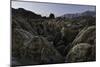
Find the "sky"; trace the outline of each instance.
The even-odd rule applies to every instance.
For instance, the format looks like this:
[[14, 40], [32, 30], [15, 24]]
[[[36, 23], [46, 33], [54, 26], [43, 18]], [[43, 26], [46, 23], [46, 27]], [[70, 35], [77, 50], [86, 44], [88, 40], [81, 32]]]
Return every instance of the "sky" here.
[[51, 13], [55, 14], [56, 17], [61, 16], [65, 14], [68, 14], [71, 13], [69, 14], [74, 13], [79, 13], [87, 11], [95, 11], [95, 6], [85, 5], [81, 5], [67, 4], [60, 4], [50, 3], [46, 3], [34, 2], [30, 1], [32, 2], [24, 1], [12, 1], [11, 6], [11, 7], [16, 9], [20, 8], [24, 8], [25, 9], [33, 12], [37, 14], [41, 14], [43, 16], [49, 16], [50, 12]]

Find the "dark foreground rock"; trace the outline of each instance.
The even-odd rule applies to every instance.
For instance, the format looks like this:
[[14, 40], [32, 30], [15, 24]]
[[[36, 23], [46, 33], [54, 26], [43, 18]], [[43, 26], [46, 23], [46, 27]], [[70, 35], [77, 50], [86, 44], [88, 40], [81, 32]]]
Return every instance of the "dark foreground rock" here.
[[95, 60], [95, 51], [94, 53], [95, 49], [94, 48], [96, 47], [89, 45], [91, 44], [85, 43], [78, 43], [80, 44], [75, 45], [69, 52], [66, 57], [66, 61], [64, 62], [80, 62], [93, 61]]
[[[31, 40], [26, 43], [23, 47], [21, 47], [19, 54], [20, 57], [19, 60], [23, 65], [28, 64], [40, 64], [55, 63], [60, 63], [64, 62], [64, 59], [62, 55], [56, 50], [52, 44], [49, 44], [51, 43], [47, 41], [44, 37], [38, 36], [34, 36]], [[25, 61], [27, 62], [24, 62]]]

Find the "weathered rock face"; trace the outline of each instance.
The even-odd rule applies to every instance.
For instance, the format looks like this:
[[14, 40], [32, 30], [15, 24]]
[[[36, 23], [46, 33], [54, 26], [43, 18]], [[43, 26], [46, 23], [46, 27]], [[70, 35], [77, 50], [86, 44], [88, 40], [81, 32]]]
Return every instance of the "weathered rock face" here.
[[76, 45], [71, 49], [66, 57], [66, 62], [78, 62], [91, 61], [95, 60], [95, 53], [92, 51], [96, 51], [94, 49], [94, 47], [87, 43], [80, 43]]
[[97, 44], [95, 43], [96, 37], [96, 30], [95, 26], [91, 26], [89, 27], [85, 27], [80, 31], [71, 44], [67, 47], [66, 47], [65, 51], [67, 52], [75, 45], [79, 43], [88, 43], [92, 45], [93, 45]]
[[[32, 34], [36, 35], [37, 33], [32, 27], [28, 20], [19, 15], [20, 16], [13, 16], [12, 19], [12, 23], [13, 21], [12, 26], [13, 29], [17, 28], [18, 29], [22, 29], [31, 33]], [[17, 17], [17, 18], [16, 19], [16, 17]]]
[[[53, 63], [57, 63], [64, 62], [64, 58], [63, 57], [54, 47], [54, 46], [43, 37], [39, 36], [34, 36], [33, 38], [26, 42], [24, 42], [23, 46], [22, 46], [18, 49], [15, 50], [17, 51], [18, 50], [20, 51], [16, 53], [18, 53], [20, 63], [22, 63], [22, 65], [29, 64], [40, 64]], [[24, 60], [27, 60], [29, 62], [24, 62]]]
[[80, 32], [76, 37], [72, 43], [72, 44], [83, 43], [88, 43], [92, 45], [95, 44], [96, 34], [96, 30], [95, 26], [91, 26], [87, 28], [85, 28], [81, 31]]
[[96, 49], [95, 51], [96, 45], [95, 47], [96, 43], [95, 44], [96, 36], [96, 31], [95, 26], [89, 26], [91, 27], [86, 27], [82, 30], [81, 30], [72, 43], [72, 44], [69, 45], [65, 50], [66, 53], [68, 53], [66, 57], [67, 57], [67, 60], [65, 61], [69, 62], [73, 62], [86, 61], [91, 61], [95, 60], [95, 55]]

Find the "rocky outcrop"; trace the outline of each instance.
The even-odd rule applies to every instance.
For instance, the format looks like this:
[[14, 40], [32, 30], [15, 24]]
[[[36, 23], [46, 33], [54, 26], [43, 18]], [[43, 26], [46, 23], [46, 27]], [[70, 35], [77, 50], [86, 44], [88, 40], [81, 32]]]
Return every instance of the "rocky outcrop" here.
[[69, 51], [69, 52], [66, 57], [66, 61], [64, 62], [81, 62], [90, 61], [94, 61], [95, 59], [95, 52], [93, 51], [95, 51], [94, 47], [87, 43], [80, 43], [76, 45]]
[[[34, 64], [34, 62], [38, 62], [35, 64], [42, 64], [51, 63], [55, 63], [64, 62], [64, 59], [62, 55], [55, 49], [53, 45], [48, 42], [44, 37], [38, 36], [34, 36], [29, 42], [20, 49], [21, 50], [20, 53], [20, 61], [24, 64]], [[29, 60], [32, 62], [23, 63], [23, 59], [24, 61], [25, 59]]]
[[85, 28], [81, 31], [80, 32], [76, 37], [72, 43], [74, 45], [78, 43], [88, 43], [92, 45], [95, 44], [96, 34], [96, 30], [95, 26], [91, 26], [87, 28]]
[[96, 49], [95, 51], [96, 47], [95, 45], [96, 45], [95, 39], [96, 41], [96, 30], [95, 26], [89, 26], [91, 27], [86, 27], [82, 30], [81, 30], [72, 43], [72, 44], [69, 45], [65, 50], [66, 54], [67, 52], [66, 58], [67, 56], [66, 62], [73, 62], [86, 61], [94, 61], [95, 59], [95, 55]]
[[91, 26], [89, 27], [84, 27], [78, 34], [72, 42], [72, 43], [69, 44], [71, 45], [67, 45], [69, 46], [65, 48], [65, 53], [69, 53], [67, 52], [75, 45], [81, 43], [88, 43], [92, 45], [95, 45], [96, 35], [96, 30], [95, 26]]

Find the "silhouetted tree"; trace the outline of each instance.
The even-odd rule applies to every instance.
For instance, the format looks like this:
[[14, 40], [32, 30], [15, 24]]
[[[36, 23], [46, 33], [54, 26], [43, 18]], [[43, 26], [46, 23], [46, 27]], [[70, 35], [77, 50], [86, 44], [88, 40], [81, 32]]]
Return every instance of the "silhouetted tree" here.
[[49, 16], [50, 19], [54, 19], [55, 17], [55, 16], [52, 12]]

